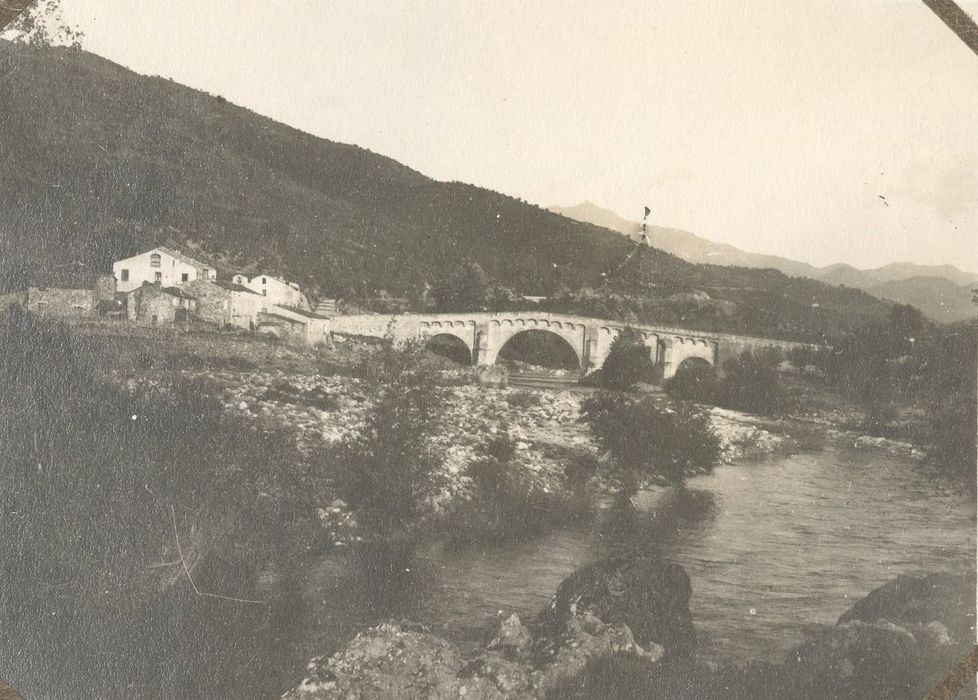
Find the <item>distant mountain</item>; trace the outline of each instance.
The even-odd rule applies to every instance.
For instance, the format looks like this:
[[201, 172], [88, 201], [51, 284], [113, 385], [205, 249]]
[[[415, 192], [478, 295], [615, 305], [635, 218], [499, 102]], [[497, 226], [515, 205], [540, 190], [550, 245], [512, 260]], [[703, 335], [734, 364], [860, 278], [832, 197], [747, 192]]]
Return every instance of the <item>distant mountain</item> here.
[[[775, 256], [747, 252], [727, 244], [718, 243], [683, 230], [649, 225], [646, 232], [652, 246], [660, 249], [693, 263], [775, 269], [792, 276], [816, 278], [819, 268], [805, 263]], [[640, 236], [642, 224], [625, 219], [616, 213], [588, 201], [571, 207], [551, 206], [550, 210], [568, 218], [612, 229], [633, 239]]]
[[[429, 284], [476, 262], [493, 282], [530, 296], [589, 289], [627, 299], [625, 305], [601, 307], [600, 313], [623, 314], [640, 303], [647, 318], [730, 332], [816, 338], [885, 318], [890, 305], [858, 290], [838, 288], [768, 270], [693, 264], [660, 250], [640, 246], [605, 227], [579, 222], [517, 199], [469, 184], [436, 181], [398, 162], [365, 149], [312, 136], [202, 92], [160, 78], [146, 77], [80, 50], [25, 47], [0, 40], [0, 291], [15, 288], [54, 271], [68, 269], [90, 272], [108, 269], [112, 260], [163, 243], [214, 263], [223, 274], [241, 269], [270, 271], [299, 282], [314, 297], [358, 299], [382, 289], [394, 296], [419, 299]], [[707, 303], [669, 303], [669, 298], [694, 290], [710, 296]]]
[[978, 314], [978, 309], [972, 301], [971, 284], [958, 286], [943, 277], [925, 276], [918, 276], [905, 279], [887, 281], [869, 288], [867, 292], [881, 298], [915, 306], [931, 319], [947, 322], [953, 322], [974, 319]]
[[[864, 290], [880, 298], [916, 306], [932, 319], [942, 321], [970, 318], [974, 309], [969, 289], [962, 291], [960, 287], [978, 284], [978, 274], [963, 271], [952, 265], [920, 265], [908, 262], [898, 262], [871, 269], [858, 269], [843, 262], [821, 267], [776, 256], [747, 252], [727, 244], [717, 243], [685, 231], [649, 225], [646, 230], [652, 245], [690, 262], [757, 268], [773, 268], [793, 277], [807, 277], [834, 286], [842, 286]], [[613, 229], [633, 239], [641, 232], [641, 226], [589, 201], [572, 207], [550, 207], [552, 211], [573, 219]], [[960, 304], [966, 291], [970, 310]], [[894, 284], [903, 281], [908, 284]]]

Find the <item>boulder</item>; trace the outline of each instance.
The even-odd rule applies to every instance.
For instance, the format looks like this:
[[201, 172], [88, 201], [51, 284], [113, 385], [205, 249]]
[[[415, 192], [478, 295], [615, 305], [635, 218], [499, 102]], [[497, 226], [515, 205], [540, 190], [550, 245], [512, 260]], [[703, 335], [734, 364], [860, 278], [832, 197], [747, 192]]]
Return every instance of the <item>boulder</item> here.
[[283, 696], [284, 700], [323, 700], [328, 698], [359, 699], [404, 698], [421, 700], [426, 698], [439, 699], [463, 697], [490, 700], [504, 697], [489, 680], [481, 678], [458, 678], [464, 664], [461, 655], [451, 643], [433, 635], [420, 625], [386, 623], [362, 632], [341, 652], [327, 660], [319, 656], [308, 665], [309, 676]]
[[629, 627], [623, 623], [607, 624], [589, 612], [573, 614], [567, 622], [562, 642], [556, 650], [552, 661], [532, 673], [533, 686], [537, 697], [544, 697], [555, 688], [569, 680], [579, 676], [588, 664], [596, 659], [621, 655], [628, 655], [641, 659], [651, 665], [661, 660], [665, 654], [664, 648], [656, 644], [650, 644], [648, 650], [637, 644]]
[[636, 556], [605, 559], [579, 570], [564, 580], [547, 606], [536, 618], [535, 637], [557, 639], [572, 632], [572, 622], [587, 612], [607, 624], [626, 624], [640, 646], [662, 645], [667, 659], [691, 661], [695, 653], [695, 632], [688, 604], [691, 593], [689, 577], [681, 566], [648, 557]]
[[[921, 698], [940, 682], [960, 658], [969, 651], [975, 636], [975, 573], [965, 575], [939, 574], [920, 577], [902, 576], [873, 591], [841, 616], [836, 626], [822, 631], [810, 640], [792, 649], [785, 657], [784, 676], [793, 697], [874, 698]], [[973, 680], [963, 695], [975, 695]]]

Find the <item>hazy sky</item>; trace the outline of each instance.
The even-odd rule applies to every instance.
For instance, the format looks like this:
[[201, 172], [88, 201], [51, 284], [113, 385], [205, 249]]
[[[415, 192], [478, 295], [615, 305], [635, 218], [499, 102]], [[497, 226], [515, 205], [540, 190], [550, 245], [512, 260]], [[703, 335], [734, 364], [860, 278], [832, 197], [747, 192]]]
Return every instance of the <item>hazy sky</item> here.
[[[843, 261], [866, 267], [901, 259], [978, 269], [978, 58], [918, 0], [637, 0], [630, 2], [323, 0], [63, 0], [65, 16], [85, 31], [84, 48], [145, 74], [158, 74], [216, 94], [314, 134], [381, 152], [437, 179], [467, 181], [539, 203], [568, 205], [587, 199], [637, 219], [647, 203], [657, 224], [680, 228], [754, 251], [783, 255], [819, 264]], [[974, 17], [978, 0], [960, 0]]]

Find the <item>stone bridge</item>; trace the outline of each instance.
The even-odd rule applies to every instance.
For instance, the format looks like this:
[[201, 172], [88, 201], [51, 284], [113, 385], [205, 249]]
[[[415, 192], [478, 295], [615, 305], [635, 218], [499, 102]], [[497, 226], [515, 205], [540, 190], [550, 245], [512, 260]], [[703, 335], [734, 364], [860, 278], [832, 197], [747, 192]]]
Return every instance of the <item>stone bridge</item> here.
[[333, 316], [329, 323], [330, 333], [342, 335], [380, 337], [390, 334], [397, 342], [412, 339], [432, 339], [438, 336], [451, 336], [465, 343], [472, 365], [493, 365], [502, 347], [511, 339], [525, 331], [543, 331], [563, 339], [575, 353], [582, 375], [601, 367], [615, 337], [628, 326], [638, 332], [649, 349], [651, 360], [661, 368], [663, 378], [670, 378], [685, 360], [702, 360], [719, 369], [727, 359], [738, 356], [745, 350], [809, 348], [814, 346], [802, 343], [660, 326], [635, 324], [563, 314], [518, 311], [514, 312], [490, 312], [384, 315], [374, 314]]

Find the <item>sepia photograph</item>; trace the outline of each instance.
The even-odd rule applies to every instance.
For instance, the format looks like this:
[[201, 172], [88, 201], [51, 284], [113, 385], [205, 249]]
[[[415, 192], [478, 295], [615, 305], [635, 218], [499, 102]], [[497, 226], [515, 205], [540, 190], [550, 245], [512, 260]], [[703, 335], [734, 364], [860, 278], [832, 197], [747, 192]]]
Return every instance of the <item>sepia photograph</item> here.
[[14, 700], [449, 700], [945, 700], [976, 697], [978, 516], [978, 0], [0, 0], [0, 698]]

